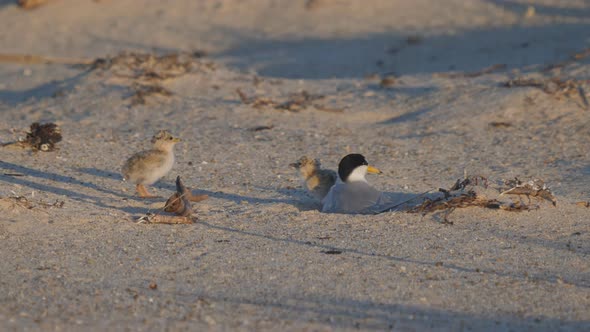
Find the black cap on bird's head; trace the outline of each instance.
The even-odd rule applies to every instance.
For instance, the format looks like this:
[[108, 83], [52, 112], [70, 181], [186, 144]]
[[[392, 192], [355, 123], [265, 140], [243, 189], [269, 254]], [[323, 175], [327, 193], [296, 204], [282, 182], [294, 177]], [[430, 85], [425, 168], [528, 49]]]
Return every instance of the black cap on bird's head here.
[[[374, 167], [369, 165], [364, 156], [360, 154], [349, 154], [342, 159], [339, 164], [338, 169], [338, 173], [340, 178], [343, 182], [363, 180], [364, 182], [364, 177], [367, 172], [378, 174], [382, 172]], [[354, 174], [351, 178], [351, 176], [354, 172]]]

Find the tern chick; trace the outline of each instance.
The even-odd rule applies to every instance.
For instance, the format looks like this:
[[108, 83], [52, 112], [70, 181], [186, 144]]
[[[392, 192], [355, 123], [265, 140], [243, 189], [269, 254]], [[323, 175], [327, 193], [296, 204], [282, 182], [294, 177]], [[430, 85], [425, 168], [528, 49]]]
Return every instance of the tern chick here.
[[152, 149], [139, 152], [130, 157], [125, 163], [122, 168], [123, 178], [136, 184], [136, 190], [141, 198], [157, 197], [148, 192], [145, 186], [151, 185], [170, 172], [174, 164], [175, 159], [173, 149], [175, 144], [182, 140], [175, 137], [166, 131], [162, 130], [152, 137], [151, 141], [153, 145]]
[[311, 159], [306, 156], [303, 156], [296, 162], [289, 165], [299, 170], [305, 182], [305, 186], [310, 194], [321, 202], [329, 191], [332, 186], [336, 183], [338, 176], [335, 171], [327, 169], [321, 169], [321, 165], [319, 159]]

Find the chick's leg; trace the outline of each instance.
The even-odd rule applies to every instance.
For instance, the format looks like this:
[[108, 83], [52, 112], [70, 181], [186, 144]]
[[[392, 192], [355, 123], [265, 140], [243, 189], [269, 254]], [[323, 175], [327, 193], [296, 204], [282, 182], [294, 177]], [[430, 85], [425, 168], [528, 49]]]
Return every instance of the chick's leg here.
[[153, 198], [158, 196], [154, 195], [153, 195], [148, 192], [146, 188], [143, 184], [137, 184], [136, 187], [136, 189], [139, 195], [139, 197], [144, 198]]

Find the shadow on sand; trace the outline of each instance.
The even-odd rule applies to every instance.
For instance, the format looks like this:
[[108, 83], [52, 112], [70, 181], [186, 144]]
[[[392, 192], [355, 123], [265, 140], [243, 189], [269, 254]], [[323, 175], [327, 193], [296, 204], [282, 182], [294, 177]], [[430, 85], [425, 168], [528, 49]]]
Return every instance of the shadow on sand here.
[[[407, 43], [407, 37], [396, 32], [375, 34], [353, 39], [324, 39], [310, 38], [290, 40], [275, 40], [261, 39], [236, 31], [227, 31], [228, 38], [234, 38], [241, 42], [236, 46], [215, 56], [226, 60], [231, 65], [243, 70], [255, 69], [261, 76], [280, 78], [305, 79], [363, 78], [372, 73], [403, 75], [440, 73], [457, 71], [472, 72], [497, 64], [506, 64], [506, 68], [500, 71], [507, 73], [515, 69], [521, 70], [540, 69], [540, 66], [569, 59], [571, 55], [587, 47], [579, 37], [587, 36], [588, 24], [555, 24], [542, 26], [518, 26], [472, 30], [449, 35], [427, 36], [417, 42]], [[521, 11], [521, 5], [508, 1], [492, 1], [503, 6], [514, 7], [516, 11]], [[549, 11], [541, 5], [538, 12]], [[571, 11], [572, 15], [584, 15]], [[557, 8], [550, 9], [559, 12]]]

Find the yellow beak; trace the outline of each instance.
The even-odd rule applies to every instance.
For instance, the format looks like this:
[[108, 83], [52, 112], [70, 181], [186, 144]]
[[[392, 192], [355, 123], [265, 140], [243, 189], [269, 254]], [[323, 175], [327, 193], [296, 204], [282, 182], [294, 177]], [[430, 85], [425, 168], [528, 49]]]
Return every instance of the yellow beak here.
[[368, 173], [377, 174], [381, 174], [382, 172], [378, 169], [372, 166], [368, 166], [367, 171]]
[[173, 138], [173, 142], [177, 143], [182, 141], [182, 139], [178, 138]]

